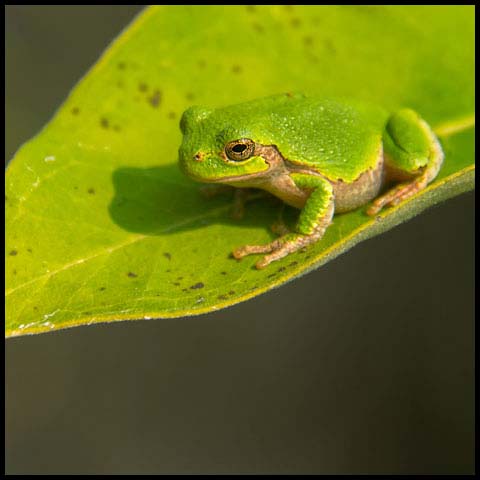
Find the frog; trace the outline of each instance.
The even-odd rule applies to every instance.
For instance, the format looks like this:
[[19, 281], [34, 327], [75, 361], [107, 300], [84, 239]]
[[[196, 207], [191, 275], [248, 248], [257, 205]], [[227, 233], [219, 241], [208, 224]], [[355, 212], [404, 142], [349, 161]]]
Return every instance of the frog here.
[[182, 139], [179, 149], [179, 165], [184, 174], [196, 181], [223, 188], [229, 186], [240, 192], [245, 189], [263, 190], [279, 198], [283, 203], [300, 210], [294, 229], [280, 228], [279, 237], [263, 245], [246, 245], [235, 248], [231, 254], [238, 260], [253, 254], [264, 254], [254, 265], [259, 269], [320, 241], [336, 215], [367, 206], [365, 215], [377, 216], [382, 209], [396, 206], [423, 190], [438, 174], [444, 159], [442, 147], [432, 128], [414, 109], [403, 107], [392, 112], [373, 103], [352, 99], [317, 96], [289, 92], [254, 99], [231, 105], [216, 108], [194, 105], [185, 110], [180, 121]]

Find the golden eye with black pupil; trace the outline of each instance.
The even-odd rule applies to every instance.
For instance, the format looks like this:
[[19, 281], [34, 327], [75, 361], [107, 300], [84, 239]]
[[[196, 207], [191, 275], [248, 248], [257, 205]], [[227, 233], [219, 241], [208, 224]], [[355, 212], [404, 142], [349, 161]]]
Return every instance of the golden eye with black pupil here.
[[233, 161], [243, 161], [249, 158], [253, 155], [255, 148], [255, 142], [250, 139], [246, 138], [235, 140], [227, 143], [225, 147], [225, 152], [228, 158]]

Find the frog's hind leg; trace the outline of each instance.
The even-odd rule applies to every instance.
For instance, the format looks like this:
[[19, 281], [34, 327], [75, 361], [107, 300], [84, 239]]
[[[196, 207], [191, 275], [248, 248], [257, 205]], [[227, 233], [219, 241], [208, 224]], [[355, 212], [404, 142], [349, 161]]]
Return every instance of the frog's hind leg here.
[[444, 156], [440, 143], [429, 125], [412, 110], [404, 109], [391, 116], [386, 126], [383, 138], [387, 176], [387, 180], [397, 178], [410, 178], [410, 181], [398, 185], [376, 199], [367, 210], [367, 215], [375, 215], [385, 206], [394, 206], [407, 199], [426, 187], [437, 175], [443, 162]]

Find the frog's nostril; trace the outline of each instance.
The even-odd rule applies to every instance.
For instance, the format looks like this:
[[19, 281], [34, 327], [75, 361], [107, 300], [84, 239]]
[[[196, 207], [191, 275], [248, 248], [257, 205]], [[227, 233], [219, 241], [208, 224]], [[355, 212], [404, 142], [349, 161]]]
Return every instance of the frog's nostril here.
[[195, 161], [199, 161], [199, 162], [204, 160], [204, 157], [202, 153], [198, 153], [194, 155], [194, 159]]

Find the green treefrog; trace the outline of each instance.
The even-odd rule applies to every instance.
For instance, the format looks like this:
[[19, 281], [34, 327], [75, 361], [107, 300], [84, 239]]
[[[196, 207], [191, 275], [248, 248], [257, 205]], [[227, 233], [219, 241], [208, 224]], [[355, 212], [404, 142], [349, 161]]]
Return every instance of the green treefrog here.
[[[186, 175], [200, 182], [266, 190], [288, 204], [301, 210], [295, 229], [264, 245], [245, 245], [233, 251], [233, 256], [238, 259], [251, 254], [267, 254], [255, 264], [259, 269], [321, 239], [335, 214], [356, 209], [373, 201], [365, 213], [375, 216], [383, 207], [396, 205], [423, 189], [438, 173], [444, 157], [439, 141], [428, 124], [412, 109], [401, 109], [391, 115], [375, 105], [349, 100], [310, 97], [300, 94], [289, 93], [262, 98], [219, 109], [192, 106], [183, 113], [180, 123], [183, 139], [179, 152], [180, 167]], [[396, 185], [380, 194], [393, 181]]]

